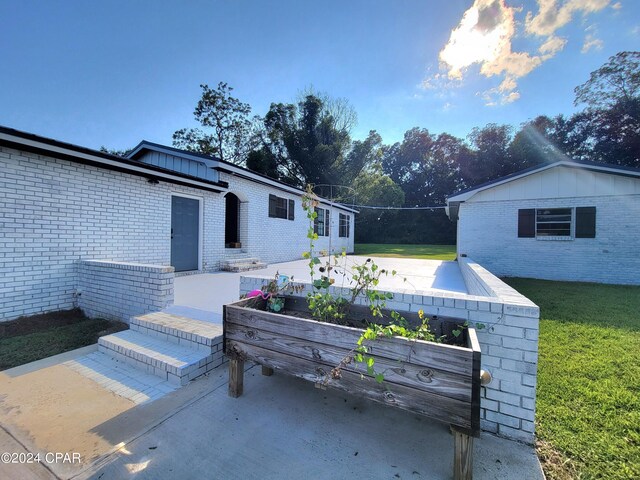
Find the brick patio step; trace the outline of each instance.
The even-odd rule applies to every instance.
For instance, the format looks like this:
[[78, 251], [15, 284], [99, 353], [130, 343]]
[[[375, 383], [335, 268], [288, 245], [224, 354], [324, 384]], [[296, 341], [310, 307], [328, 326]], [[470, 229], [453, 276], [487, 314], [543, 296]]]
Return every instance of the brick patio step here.
[[236, 272], [241, 272], [260, 269], [264, 268], [268, 265], [263, 262], [258, 258], [252, 257], [241, 257], [237, 258], [228, 258], [224, 259], [221, 263], [221, 268], [223, 271]]
[[215, 352], [205, 351], [176, 343], [133, 330], [127, 330], [99, 338], [98, 349], [102, 353], [133, 366], [144, 372], [150, 373], [167, 380], [174, 385], [181, 386], [212, 369], [222, 364], [223, 355], [221, 350]]
[[135, 331], [174, 343], [200, 350], [213, 353], [221, 349], [223, 329], [221, 325], [189, 318], [165, 312], [156, 312], [134, 317], [130, 321], [130, 328]]

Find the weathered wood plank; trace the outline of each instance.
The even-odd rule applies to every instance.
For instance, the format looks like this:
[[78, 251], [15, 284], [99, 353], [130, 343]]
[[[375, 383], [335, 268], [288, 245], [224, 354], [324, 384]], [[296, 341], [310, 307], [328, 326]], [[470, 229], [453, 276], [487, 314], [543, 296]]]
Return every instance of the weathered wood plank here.
[[[374, 355], [376, 372], [383, 373], [386, 382], [393, 384], [398, 384], [471, 403], [471, 394], [472, 380], [470, 375], [465, 375], [394, 360]], [[330, 368], [337, 366], [351, 351], [355, 343], [348, 349], [323, 344], [263, 330], [227, 322], [226, 326], [226, 339], [258, 346], [262, 348], [322, 363]], [[367, 368], [354, 362], [344, 369], [357, 373], [365, 373]]]
[[229, 361], [229, 379], [228, 392], [229, 396], [236, 398], [242, 395], [243, 391], [244, 364], [244, 360], [239, 358], [231, 358]]
[[[232, 304], [225, 306], [225, 324], [237, 324], [312, 341], [349, 349], [353, 348], [361, 334], [362, 330], [349, 327], [336, 325], [305, 319], [250, 309], [240, 308]], [[406, 359], [414, 364], [430, 368], [435, 368], [471, 376], [473, 367], [473, 352], [467, 348], [408, 339], [400, 337], [383, 337], [368, 343], [372, 354], [394, 360], [399, 358]], [[428, 348], [420, 348], [419, 344], [428, 345]]]
[[454, 480], [472, 480], [473, 472], [473, 438], [465, 433], [458, 430], [454, 427], [451, 428], [454, 439], [454, 462], [453, 466], [454, 472]]
[[[388, 405], [422, 415], [466, 429], [471, 427], [469, 403], [418, 390], [401, 385], [394, 385], [393, 391], [389, 391], [384, 384], [379, 384], [372, 379], [349, 371], [343, 371], [340, 379], [329, 379], [328, 386], [335, 388]], [[227, 340], [229, 349], [239, 353], [246, 358], [297, 377], [316, 383], [323, 382], [331, 368], [321, 365], [316, 362], [269, 350], [253, 345], [238, 342], [234, 340]]]

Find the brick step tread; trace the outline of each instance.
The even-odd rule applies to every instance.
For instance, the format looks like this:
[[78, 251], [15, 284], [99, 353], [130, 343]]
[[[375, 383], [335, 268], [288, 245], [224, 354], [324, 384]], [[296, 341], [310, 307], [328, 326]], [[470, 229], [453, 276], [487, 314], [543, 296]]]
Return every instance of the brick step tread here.
[[174, 314], [163, 312], [154, 312], [132, 318], [130, 322], [132, 329], [136, 330], [140, 327], [169, 335], [209, 346], [219, 343], [223, 333], [222, 325], [215, 324], [205, 321], [197, 320]]
[[259, 258], [246, 256], [240, 257], [241, 256], [237, 257], [225, 258], [220, 262], [223, 264], [249, 263], [261, 263], [261, 260]]
[[227, 265], [223, 265], [222, 270], [233, 272], [242, 272], [262, 269], [267, 267], [267, 263], [237, 263], [239, 264]]
[[213, 354], [156, 338], [133, 330], [127, 330], [105, 336], [99, 338], [98, 344], [105, 348], [147, 364], [181, 377], [202, 366], [206, 365], [207, 358], [216, 354]]

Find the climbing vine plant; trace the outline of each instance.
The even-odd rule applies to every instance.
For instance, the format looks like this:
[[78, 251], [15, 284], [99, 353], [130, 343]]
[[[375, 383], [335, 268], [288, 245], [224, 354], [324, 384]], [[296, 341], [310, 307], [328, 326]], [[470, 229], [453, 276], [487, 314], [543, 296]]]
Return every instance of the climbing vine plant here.
[[[399, 336], [415, 340], [442, 341], [430, 329], [428, 318], [421, 309], [418, 314], [421, 323], [413, 329], [403, 316], [394, 310], [389, 313], [390, 318], [385, 318], [384, 312], [387, 300], [393, 299], [393, 293], [377, 291], [381, 277], [390, 275], [395, 276], [398, 272], [381, 269], [370, 257], [363, 264], [355, 264], [348, 268], [346, 254], [344, 250], [338, 255], [328, 255], [328, 252], [316, 250], [316, 242], [319, 238], [314, 227], [317, 216], [316, 209], [320, 203], [313, 192], [312, 187], [308, 186], [302, 202], [309, 224], [307, 235], [309, 242], [309, 250], [303, 253], [303, 258], [307, 259], [311, 280], [311, 290], [307, 295], [308, 307], [313, 317], [320, 321], [342, 324], [348, 324], [349, 310], [359, 297], [364, 296], [374, 321], [368, 323], [353, 349], [345, 357], [330, 373], [330, 377], [336, 379], [341, 377], [341, 369], [354, 362], [364, 365], [368, 374], [381, 383], [384, 379], [384, 372], [377, 372], [375, 368], [375, 358], [370, 354], [371, 350], [369, 343], [383, 337]], [[335, 285], [335, 274], [340, 274], [343, 282], [340, 288], [330, 291], [331, 287]], [[324, 256], [329, 256], [325, 261], [320, 259]], [[345, 289], [344, 281], [350, 283]], [[344, 296], [347, 291], [349, 296]], [[379, 318], [379, 323], [374, 320]]]

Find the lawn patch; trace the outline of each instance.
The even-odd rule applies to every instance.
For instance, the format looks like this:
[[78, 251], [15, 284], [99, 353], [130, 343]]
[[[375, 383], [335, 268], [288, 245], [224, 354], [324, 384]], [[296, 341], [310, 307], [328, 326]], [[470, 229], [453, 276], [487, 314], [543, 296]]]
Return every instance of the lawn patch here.
[[355, 244], [355, 255], [368, 255], [380, 257], [398, 257], [439, 260], [455, 260], [456, 256], [456, 245], [416, 245], [394, 244]]
[[1, 325], [0, 336], [0, 371], [78, 348], [96, 343], [97, 339], [101, 336], [128, 328], [126, 324], [119, 322], [101, 319], [89, 319], [79, 310], [56, 312], [29, 317], [24, 317]]
[[640, 478], [640, 317], [640, 287], [606, 285], [507, 278], [506, 282], [539, 305], [541, 310], [537, 398], [536, 429], [540, 440], [539, 451], [547, 477], [551, 479], [574, 478], [573, 471], [576, 478], [596, 478], [619, 479]]

